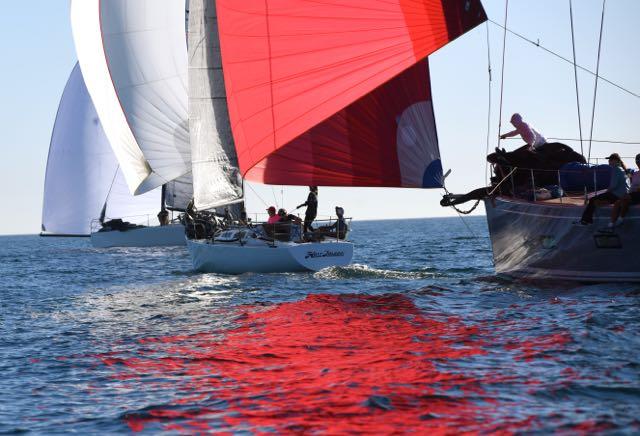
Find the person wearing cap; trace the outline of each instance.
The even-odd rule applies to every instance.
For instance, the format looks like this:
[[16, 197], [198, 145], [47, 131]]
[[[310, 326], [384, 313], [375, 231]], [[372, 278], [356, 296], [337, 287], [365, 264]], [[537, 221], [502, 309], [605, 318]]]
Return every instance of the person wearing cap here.
[[315, 219], [317, 215], [318, 201], [318, 190], [317, 186], [309, 186], [309, 192], [308, 197], [306, 202], [296, 207], [299, 208], [306, 206], [303, 232], [307, 233], [306, 232], [314, 230], [312, 224]]
[[344, 209], [336, 205], [335, 210], [337, 217], [336, 221], [332, 224], [328, 226], [324, 226], [319, 228], [317, 233], [323, 236], [332, 237], [337, 237], [340, 239], [344, 239], [348, 231], [348, 226], [344, 217]]
[[277, 213], [279, 220], [273, 225], [273, 238], [283, 241], [294, 240], [301, 240], [300, 224], [303, 222], [299, 217], [287, 213], [286, 209], [280, 208]]
[[277, 213], [279, 217], [279, 222], [292, 222], [297, 224], [301, 224], [302, 220], [297, 216], [292, 214], [288, 214], [285, 208], [280, 208]]
[[635, 162], [638, 168], [638, 170], [631, 172], [631, 183], [629, 193], [616, 203], [612, 212], [610, 228], [621, 224], [629, 209], [630, 205], [640, 204], [640, 153], [635, 156]]
[[603, 193], [595, 196], [590, 199], [581, 219], [580, 223], [584, 225], [588, 225], [593, 223], [593, 214], [598, 203], [613, 204], [622, 199], [629, 194], [630, 187], [629, 180], [626, 174], [626, 168], [620, 157], [616, 152], [607, 157], [609, 165], [612, 167], [611, 177], [608, 189]]
[[274, 224], [280, 221], [281, 217], [277, 214], [276, 213], [276, 209], [274, 206], [270, 206], [267, 210], [269, 217], [267, 221], [267, 224]]
[[506, 139], [504, 138], [520, 135], [523, 140], [533, 149], [538, 147], [546, 143], [546, 139], [532, 127], [528, 123], [524, 122], [521, 115], [515, 112], [512, 116], [510, 121], [515, 128], [513, 131], [500, 135], [500, 139]]

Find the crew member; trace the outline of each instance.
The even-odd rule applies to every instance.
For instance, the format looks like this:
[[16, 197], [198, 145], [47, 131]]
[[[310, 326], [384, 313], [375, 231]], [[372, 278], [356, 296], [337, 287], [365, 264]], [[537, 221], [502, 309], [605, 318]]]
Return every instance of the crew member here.
[[630, 205], [635, 205], [640, 204], [640, 154], [635, 155], [635, 162], [638, 167], [638, 170], [634, 171], [631, 176], [631, 183], [629, 195], [624, 196], [621, 200], [616, 203], [612, 212], [611, 222], [610, 226], [612, 227], [622, 224], [623, 220], [627, 213]]
[[274, 224], [280, 221], [280, 216], [276, 213], [276, 209], [274, 206], [270, 206], [267, 210], [267, 212], [269, 217], [267, 221], [267, 224]]
[[312, 223], [315, 219], [317, 215], [318, 199], [318, 190], [317, 186], [309, 186], [309, 192], [308, 197], [306, 202], [296, 207], [299, 208], [306, 206], [305, 216], [303, 230], [305, 233], [309, 231], [313, 231]]
[[630, 188], [629, 180], [625, 171], [626, 169], [620, 157], [616, 152], [607, 157], [609, 165], [612, 167], [612, 172], [609, 186], [606, 192], [595, 196], [590, 199], [581, 219], [580, 224], [587, 225], [593, 223], [593, 215], [597, 203], [605, 203], [612, 204], [628, 195]]
[[533, 149], [534, 149], [546, 143], [546, 139], [532, 127], [528, 123], [524, 122], [520, 114], [514, 113], [512, 116], [510, 121], [515, 128], [513, 131], [500, 135], [500, 139], [506, 139], [504, 138], [520, 135], [525, 142]]

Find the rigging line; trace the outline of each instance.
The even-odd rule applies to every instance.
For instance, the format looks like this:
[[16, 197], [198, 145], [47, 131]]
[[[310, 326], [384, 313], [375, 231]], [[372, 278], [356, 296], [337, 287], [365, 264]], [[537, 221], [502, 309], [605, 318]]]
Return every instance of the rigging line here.
[[[534, 41], [510, 29], [504, 29], [509, 33], [523, 40], [532, 44], [546, 52], [570, 64], [574, 64], [571, 60], [545, 47], [538, 42], [540, 41]], [[599, 76], [599, 80], [603, 81], [634, 97], [640, 98], [640, 94], [634, 92], [602, 76]], [[578, 69], [579, 69], [592, 75], [595, 76], [594, 72], [580, 65], [576, 65]], [[505, 26], [490, 19], [486, 20], [501, 28], [505, 28]]]
[[478, 239], [478, 237], [468, 224], [462, 215], [456, 210], [456, 213], [457, 211], [459, 217], [470, 233], [474, 239]]
[[579, 92], [577, 66], [576, 52], [575, 41], [574, 24], [572, 4], [572, 0], [569, 0], [569, 5], [571, 28], [572, 47], [573, 53], [573, 61], [575, 81], [577, 112], [579, 129], [581, 154], [584, 155], [581, 119]]
[[[491, 97], [492, 91], [492, 74], [490, 48], [490, 37], [489, 26], [487, 22], [486, 26], [487, 48], [488, 74], [488, 101], [487, 124], [486, 149], [485, 156], [489, 155], [490, 142], [491, 120], [491, 115], [492, 101]], [[488, 184], [489, 178], [489, 163], [485, 160], [485, 184]]]
[[[597, 143], [623, 144], [626, 145], [640, 145], [640, 141], [627, 141], [611, 140], [593, 139], [592, 142]], [[564, 141], [580, 141], [580, 138], [571, 138], [551, 137], [547, 137], [547, 140]], [[505, 139], [509, 140], [521, 140], [521, 138], [517, 137], [507, 138]]]
[[257, 191], [253, 189], [253, 187], [249, 184], [244, 185], [247, 186], [248, 186], [250, 190], [254, 193], [263, 204], [268, 207], [269, 206], [264, 200], [258, 193]]
[[280, 205], [279, 205], [277, 200], [275, 191], [273, 186], [271, 186], [272, 196], [273, 194], [274, 201], [277, 207], [280, 207]]
[[[472, 237], [477, 238], [479, 238], [478, 237], [468, 225], [464, 219], [463, 214], [467, 215], [471, 213], [476, 209], [480, 202], [478, 199], [473, 207], [467, 211], [463, 211], [459, 209], [455, 206], [453, 205], [451, 206], [455, 211], [472, 236]], [[443, 189], [447, 195], [451, 194], [443, 184]]]
[[105, 199], [104, 204], [106, 206], [116, 179], [120, 166], [118, 163], [114, 175]]
[[500, 91], [499, 117], [498, 130], [498, 148], [500, 145], [500, 140], [502, 121], [503, 98], [504, 84], [504, 73], [505, 65], [506, 45], [507, 27], [508, 13], [508, 6], [509, 0], [506, 0], [505, 5], [504, 28], [502, 54], [501, 80]]
[[606, 0], [603, 0], [602, 12], [600, 30], [597, 59], [595, 79], [594, 90], [593, 102], [591, 122], [589, 145], [588, 157], [587, 162], [590, 162], [590, 157], [591, 153], [593, 130], [594, 124], [596, 103], [598, 83], [600, 62], [601, 56], [601, 47], [603, 31], [603, 27], [605, 14], [605, 10]]
[[[594, 139], [590, 142], [599, 143], [621, 144], [630, 145], [640, 145], [640, 141], [628, 141], [606, 140], [598, 140]], [[548, 139], [555, 140], [574, 141], [578, 141], [582, 139], [568, 138], [560, 138], [550, 137]]]

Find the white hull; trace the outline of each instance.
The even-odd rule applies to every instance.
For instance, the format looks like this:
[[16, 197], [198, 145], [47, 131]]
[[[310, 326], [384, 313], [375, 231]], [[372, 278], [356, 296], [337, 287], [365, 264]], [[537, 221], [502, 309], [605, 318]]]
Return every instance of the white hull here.
[[209, 272], [229, 274], [239, 274], [247, 272], [270, 273], [316, 271], [333, 266], [344, 266], [350, 264], [353, 254], [353, 244], [348, 242], [321, 242], [309, 243], [277, 242], [275, 246], [260, 240], [248, 241], [243, 245], [237, 242], [213, 242], [202, 240], [187, 240], [187, 246], [193, 262], [194, 269], [203, 272]]
[[593, 282], [608, 282], [613, 281], [640, 282], [640, 262], [638, 258], [640, 247], [640, 208], [632, 207], [623, 224], [610, 231], [606, 231], [612, 207], [597, 208], [593, 225], [585, 226], [577, 224], [584, 209], [580, 206], [556, 204], [534, 203], [500, 197], [493, 199], [486, 199], [485, 203], [496, 272], [508, 276]]
[[145, 247], [168, 246], [181, 246], [185, 245], [185, 233], [183, 224], [171, 224], [166, 226], [161, 226], [143, 227], [124, 231], [114, 230], [97, 232], [91, 233], [91, 242], [93, 246], [97, 248], [120, 247]]

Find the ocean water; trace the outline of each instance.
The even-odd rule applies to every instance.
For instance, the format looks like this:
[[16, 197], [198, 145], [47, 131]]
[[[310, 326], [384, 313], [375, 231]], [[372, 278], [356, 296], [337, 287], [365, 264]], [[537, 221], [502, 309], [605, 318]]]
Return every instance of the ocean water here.
[[511, 433], [586, 433], [637, 434], [640, 430], [640, 286], [631, 284], [512, 283], [494, 276], [485, 219], [471, 218], [464, 223], [456, 218], [353, 223], [352, 238], [356, 245], [353, 265], [314, 273], [225, 276], [193, 272], [185, 248], [94, 250], [87, 239], [40, 238], [36, 236], [0, 237], [0, 433], [26, 432], [45, 433], [190, 433], [223, 431], [238, 434], [278, 433], [343, 434], [498, 432]]

